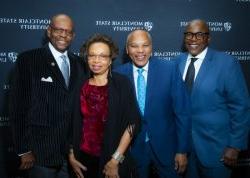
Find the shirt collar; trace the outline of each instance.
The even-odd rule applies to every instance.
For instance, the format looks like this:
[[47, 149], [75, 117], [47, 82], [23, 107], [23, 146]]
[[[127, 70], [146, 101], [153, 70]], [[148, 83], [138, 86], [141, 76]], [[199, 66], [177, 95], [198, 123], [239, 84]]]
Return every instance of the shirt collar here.
[[[146, 73], [148, 72], [149, 62], [149, 60], [146, 65], [142, 67], [142, 70], [143, 68]], [[133, 71], [134, 73], [137, 72], [137, 71], [139, 68], [133, 64]]]
[[208, 48], [207, 46], [203, 51], [196, 56], [194, 58], [189, 52], [188, 56], [188, 60], [192, 60], [190, 59], [193, 58], [204, 59], [206, 55]]
[[57, 59], [62, 55], [64, 55], [68, 57], [67, 52], [66, 50], [64, 53], [62, 53], [60, 52], [55, 49], [53, 45], [49, 42], [49, 47], [54, 58]]

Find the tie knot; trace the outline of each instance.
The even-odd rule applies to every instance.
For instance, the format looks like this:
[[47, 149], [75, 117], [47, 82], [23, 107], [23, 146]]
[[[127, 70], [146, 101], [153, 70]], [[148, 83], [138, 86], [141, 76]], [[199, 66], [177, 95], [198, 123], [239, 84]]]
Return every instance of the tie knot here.
[[144, 69], [142, 68], [138, 68], [137, 72], [138, 70], [138, 74], [142, 75], [141, 74], [143, 73]]
[[191, 63], [193, 63], [199, 58], [191, 58]]
[[64, 61], [66, 58], [66, 56], [65, 55], [61, 55], [60, 58], [62, 58]]

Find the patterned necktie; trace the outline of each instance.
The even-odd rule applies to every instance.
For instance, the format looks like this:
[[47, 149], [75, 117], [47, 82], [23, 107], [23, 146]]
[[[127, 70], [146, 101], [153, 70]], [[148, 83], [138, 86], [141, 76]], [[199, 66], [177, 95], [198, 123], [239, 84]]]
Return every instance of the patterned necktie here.
[[61, 67], [61, 71], [65, 80], [65, 83], [68, 88], [69, 80], [69, 66], [67, 62], [67, 57], [65, 55], [61, 55], [60, 57], [62, 60]]
[[191, 93], [193, 84], [194, 82], [195, 71], [194, 62], [199, 58], [191, 58], [191, 61], [188, 67], [185, 79], [185, 83], [187, 87], [189, 92]]
[[143, 73], [144, 69], [141, 68], [137, 70], [138, 74], [137, 83], [137, 98], [140, 110], [142, 114], [143, 116], [144, 114], [145, 103], [146, 91], [146, 86], [145, 79], [142, 73]]
[[[136, 71], [138, 71], [137, 86], [137, 99], [141, 113], [142, 113], [143, 116], [144, 114], [145, 105], [146, 91], [146, 84], [145, 79], [142, 73], [144, 72], [144, 69], [141, 68]], [[145, 135], [145, 142], [148, 142], [149, 140], [148, 133], [146, 130]]]

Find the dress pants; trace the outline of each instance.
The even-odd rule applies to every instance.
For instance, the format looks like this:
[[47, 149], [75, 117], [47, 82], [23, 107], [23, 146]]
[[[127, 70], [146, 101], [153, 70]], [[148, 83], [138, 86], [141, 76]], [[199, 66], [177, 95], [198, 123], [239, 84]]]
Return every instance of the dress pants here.
[[151, 169], [150, 166], [152, 166], [154, 167], [157, 174], [158, 174], [159, 178], [181, 178], [181, 176], [177, 174], [176, 170], [174, 168], [174, 161], [173, 159], [173, 164], [169, 166], [162, 165], [161, 163], [156, 156], [156, 155], [154, 152], [150, 143], [150, 141], [146, 141], [148, 142], [145, 142], [145, 152], [143, 152], [144, 156], [145, 159], [143, 163], [137, 163], [137, 169], [139, 176], [139, 178], [149, 178], [150, 170]]
[[224, 166], [223, 161], [220, 166], [212, 167], [206, 167], [202, 165], [197, 156], [194, 150], [192, 150], [192, 151], [188, 158], [188, 165], [186, 174], [185, 178], [230, 178], [231, 171], [228, 167]]
[[69, 178], [68, 164], [67, 164], [66, 160], [65, 160], [62, 166], [58, 167], [43, 167], [38, 165], [34, 165], [28, 172], [28, 178]]

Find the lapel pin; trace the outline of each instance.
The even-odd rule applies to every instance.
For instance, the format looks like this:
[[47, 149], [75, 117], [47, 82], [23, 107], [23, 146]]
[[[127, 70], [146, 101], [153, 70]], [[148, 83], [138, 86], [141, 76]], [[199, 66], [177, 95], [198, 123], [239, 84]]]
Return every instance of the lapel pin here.
[[52, 61], [51, 66], [53, 66], [54, 68], [55, 64], [54, 61], [53, 63]]

